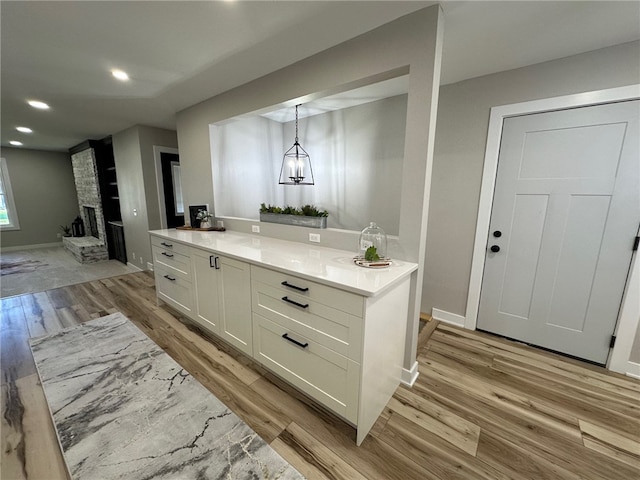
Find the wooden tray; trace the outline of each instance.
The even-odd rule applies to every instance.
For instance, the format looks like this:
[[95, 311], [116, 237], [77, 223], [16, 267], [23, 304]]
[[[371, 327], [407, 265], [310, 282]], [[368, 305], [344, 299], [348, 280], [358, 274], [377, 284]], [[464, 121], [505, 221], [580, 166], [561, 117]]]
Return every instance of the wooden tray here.
[[202, 231], [225, 231], [227, 230], [223, 227], [219, 227], [199, 228], [195, 228], [187, 225], [183, 225], [185, 226], [176, 227], [177, 230], [181, 230]]

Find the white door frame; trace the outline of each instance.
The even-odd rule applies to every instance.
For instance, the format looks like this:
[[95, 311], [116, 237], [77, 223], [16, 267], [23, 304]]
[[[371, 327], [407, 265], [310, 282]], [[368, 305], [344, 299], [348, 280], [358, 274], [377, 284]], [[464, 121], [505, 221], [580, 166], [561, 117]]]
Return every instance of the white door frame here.
[[160, 221], [161, 229], [167, 229], [167, 224], [166, 207], [164, 195], [163, 181], [161, 161], [161, 153], [179, 154], [178, 149], [170, 147], [160, 146], [153, 145], [153, 151], [155, 168], [156, 182], [159, 205]]
[[[491, 109], [484, 163], [473, 254], [464, 326], [468, 329], [476, 329], [486, 251], [489, 238], [489, 228], [504, 118], [528, 114], [609, 103], [618, 101], [640, 99], [640, 84], [628, 86], [525, 102], [494, 107]], [[617, 332], [631, 331], [631, 339], [638, 325], [637, 307], [640, 302], [640, 291], [629, 288], [632, 282], [628, 279], [620, 317], [618, 321]], [[609, 369], [623, 373], [627, 373], [628, 366], [621, 363], [627, 363], [631, 350], [632, 342], [617, 342], [609, 359]], [[639, 262], [638, 255], [634, 255], [631, 272], [637, 272]], [[624, 358], [624, 362], [618, 360]]]

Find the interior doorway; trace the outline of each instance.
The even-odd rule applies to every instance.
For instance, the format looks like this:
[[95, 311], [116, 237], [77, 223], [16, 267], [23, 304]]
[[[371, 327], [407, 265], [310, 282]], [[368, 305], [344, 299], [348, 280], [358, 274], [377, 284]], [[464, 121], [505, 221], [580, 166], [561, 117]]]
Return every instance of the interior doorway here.
[[478, 320], [478, 328], [600, 364], [606, 363], [622, 300], [640, 217], [640, 101], [636, 100], [511, 117], [504, 120], [490, 228], [490, 239], [485, 264]]
[[[493, 107], [490, 115], [476, 228], [466, 310], [464, 320], [464, 327], [473, 330], [477, 328], [481, 289], [485, 265], [485, 259], [491, 238], [490, 223], [503, 123], [506, 118], [527, 114], [640, 99], [640, 84], [549, 98]], [[640, 379], [640, 370], [629, 360], [632, 349], [632, 341], [636, 331], [640, 325], [640, 318], [637, 314], [637, 306], [640, 302], [640, 289], [629, 287], [637, 286], [640, 275], [640, 257], [634, 252], [632, 263], [615, 332], [617, 338], [607, 362], [607, 368], [620, 373], [635, 372]]]
[[177, 149], [166, 147], [154, 146], [154, 150], [160, 219], [161, 228], [174, 228], [185, 225], [184, 210], [184, 204], [182, 194], [181, 172], [179, 154]]

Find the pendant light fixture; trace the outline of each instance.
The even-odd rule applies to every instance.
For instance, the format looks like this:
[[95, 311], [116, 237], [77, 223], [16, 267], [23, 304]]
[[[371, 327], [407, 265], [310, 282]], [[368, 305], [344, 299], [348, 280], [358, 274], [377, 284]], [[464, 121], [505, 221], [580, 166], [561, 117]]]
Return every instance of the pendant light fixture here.
[[298, 138], [298, 105], [295, 106], [295, 140], [293, 146], [285, 152], [279, 178], [279, 184], [286, 185], [314, 185], [314, 178], [311, 164], [309, 156], [299, 143]]

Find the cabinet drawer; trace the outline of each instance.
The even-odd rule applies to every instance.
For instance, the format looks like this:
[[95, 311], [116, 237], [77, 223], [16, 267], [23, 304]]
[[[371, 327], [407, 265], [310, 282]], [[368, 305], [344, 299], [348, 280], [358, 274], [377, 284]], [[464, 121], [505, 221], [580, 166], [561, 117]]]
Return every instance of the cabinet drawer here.
[[300, 295], [288, 292], [257, 281], [252, 281], [252, 310], [291, 331], [303, 335], [317, 343], [355, 361], [360, 363], [362, 344], [362, 319]]
[[191, 281], [191, 262], [189, 256], [170, 250], [153, 245], [152, 248], [154, 268], [160, 267], [171, 272], [172, 275], [180, 277], [188, 281]]
[[[297, 333], [293, 333], [288, 329], [254, 313], [253, 317], [254, 339], [254, 357], [265, 366], [301, 390], [353, 424], [357, 424], [357, 419], [360, 365], [359, 364], [320, 345], [311, 339]], [[285, 333], [290, 340], [284, 338]]]
[[171, 251], [182, 255], [189, 256], [190, 254], [190, 247], [186, 245], [176, 242], [172, 240], [161, 238], [162, 237], [151, 236], [151, 242], [152, 246], [156, 246], [167, 251]]
[[288, 274], [282, 273], [253, 265], [251, 274], [252, 279], [272, 286], [278, 288], [287, 293], [294, 293], [323, 304], [359, 317], [363, 317], [364, 303], [364, 298], [359, 295], [341, 290]]
[[187, 315], [192, 316], [193, 304], [192, 283], [178, 276], [174, 275], [172, 271], [161, 267], [154, 270], [157, 297], [165, 301]]

